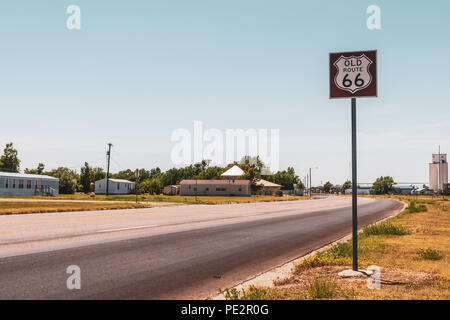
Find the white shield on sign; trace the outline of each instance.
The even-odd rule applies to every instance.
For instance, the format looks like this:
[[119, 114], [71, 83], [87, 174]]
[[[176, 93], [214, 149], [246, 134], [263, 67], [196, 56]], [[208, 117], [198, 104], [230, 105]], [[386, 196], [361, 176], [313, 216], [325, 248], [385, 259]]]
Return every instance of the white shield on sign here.
[[352, 56], [348, 57], [342, 56], [337, 59], [334, 65], [337, 69], [337, 72], [334, 81], [337, 87], [343, 90], [353, 93], [368, 87], [372, 81], [372, 76], [369, 70], [369, 67], [373, 62], [364, 54], [360, 56]]

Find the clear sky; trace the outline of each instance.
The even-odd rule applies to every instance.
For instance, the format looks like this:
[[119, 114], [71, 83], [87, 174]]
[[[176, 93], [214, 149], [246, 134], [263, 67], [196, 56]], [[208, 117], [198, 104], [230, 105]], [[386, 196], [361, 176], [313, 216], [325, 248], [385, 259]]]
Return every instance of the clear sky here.
[[[314, 166], [313, 186], [328, 180], [339, 184], [349, 177], [350, 145], [350, 100], [328, 100], [328, 52], [378, 49], [378, 98], [358, 99], [358, 153], [359, 182], [370, 182], [380, 175], [392, 175], [396, 181], [428, 182], [428, 163], [440, 144], [443, 152], [450, 152], [450, 0], [419, 1], [331, 0], [314, 1], [282, 0], [199, 0], [119, 1], [63, 0], [29, 1], [16, 0], [0, 3], [0, 145], [11, 141], [19, 151], [22, 169], [44, 162], [47, 169], [63, 166], [79, 169], [84, 161], [96, 166], [105, 166], [106, 143], [113, 142], [112, 171], [140, 167], [151, 168], [159, 165], [163, 170], [173, 167], [170, 155], [174, 143], [170, 141], [171, 133], [179, 127], [193, 131], [193, 122], [201, 119], [205, 128], [280, 129], [280, 167], [293, 166], [300, 176], [305, 176], [308, 167]], [[73, 3], [81, 8], [81, 30], [68, 30], [66, 8]], [[381, 30], [368, 30], [366, 8], [373, 3], [381, 8]]]

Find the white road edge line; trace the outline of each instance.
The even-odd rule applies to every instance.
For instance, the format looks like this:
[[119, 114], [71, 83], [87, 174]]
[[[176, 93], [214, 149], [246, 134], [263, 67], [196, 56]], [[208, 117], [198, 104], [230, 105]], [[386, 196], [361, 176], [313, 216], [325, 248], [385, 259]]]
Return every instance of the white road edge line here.
[[144, 225], [146, 226], [129, 227], [125, 228], [111, 229], [97, 231], [97, 233], [102, 233], [118, 231], [128, 230], [137, 229], [145, 228], [156, 227], [160, 225]]

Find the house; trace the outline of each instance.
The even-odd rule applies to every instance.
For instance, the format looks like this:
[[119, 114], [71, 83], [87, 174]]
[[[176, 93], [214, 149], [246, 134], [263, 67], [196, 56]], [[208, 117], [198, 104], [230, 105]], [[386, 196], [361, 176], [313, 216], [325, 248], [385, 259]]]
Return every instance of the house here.
[[[108, 186], [108, 193], [111, 194], [129, 194], [134, 192], [135, 188], [135, 183], [127, 180], [119, 179], [113, 179], [109, 178], [108, 181], [109, 181]], [[95, 193], [98, 194], [106, 194], [107, 181], [106, 178], [94, 182], [96, 183], [95, 184]]]
[[259, 179], [255, 181], [255, 185], [259, 187], [260, 189], [260, 194], [263, 195], [273, 195], [275, 191], [276, 190], [281, 188], [281, 185], [262, 179]]
[[251, 188], [249, 180], [225, 180], [182, 180], [180, 183], [180, 195], [185, 196], [251, 196]]
[[163, 189], [163, 194], [168, 195], [175, 195], [179, 194], [180, 190], [180, 186], [178, 185], [168, 185], [170, 186], [165, 186]]
[[59, 194], [59, 179], [47, 175], [27, 174], [0, 172], [0, 196], [16, 196], [27, 195], [54, 196]]

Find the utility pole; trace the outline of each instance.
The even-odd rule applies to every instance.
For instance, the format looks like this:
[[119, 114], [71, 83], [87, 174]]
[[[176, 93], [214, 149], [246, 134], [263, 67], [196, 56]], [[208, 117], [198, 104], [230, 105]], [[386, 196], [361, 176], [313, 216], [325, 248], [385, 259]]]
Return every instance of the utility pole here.
[[137, 199], [137, 189], [138, 183], [139, 173], [139, 169], [136, 169], [135, 172], [135, 191], [136, 203], [138, 202]]
[[110, 143], [108, 143], [107, 160], [107, 166], [106, 183], [106, 196], [110, 195], [109, 194], [109, 178], [110, 160], [111, 150], [112, 144]]
[[307, 172], [306, 179], [306, 192], [309, 196], [309, 186], [310, 188], [309, 183], [309, 176]]
[[309, 170], [309, 177], [310, 181], [309, 185], [310, 189], [309, 188], [310, 192], [310, 196], [312, 196], [312, 182], [311, 171], [312, 171], [310, 167]]

